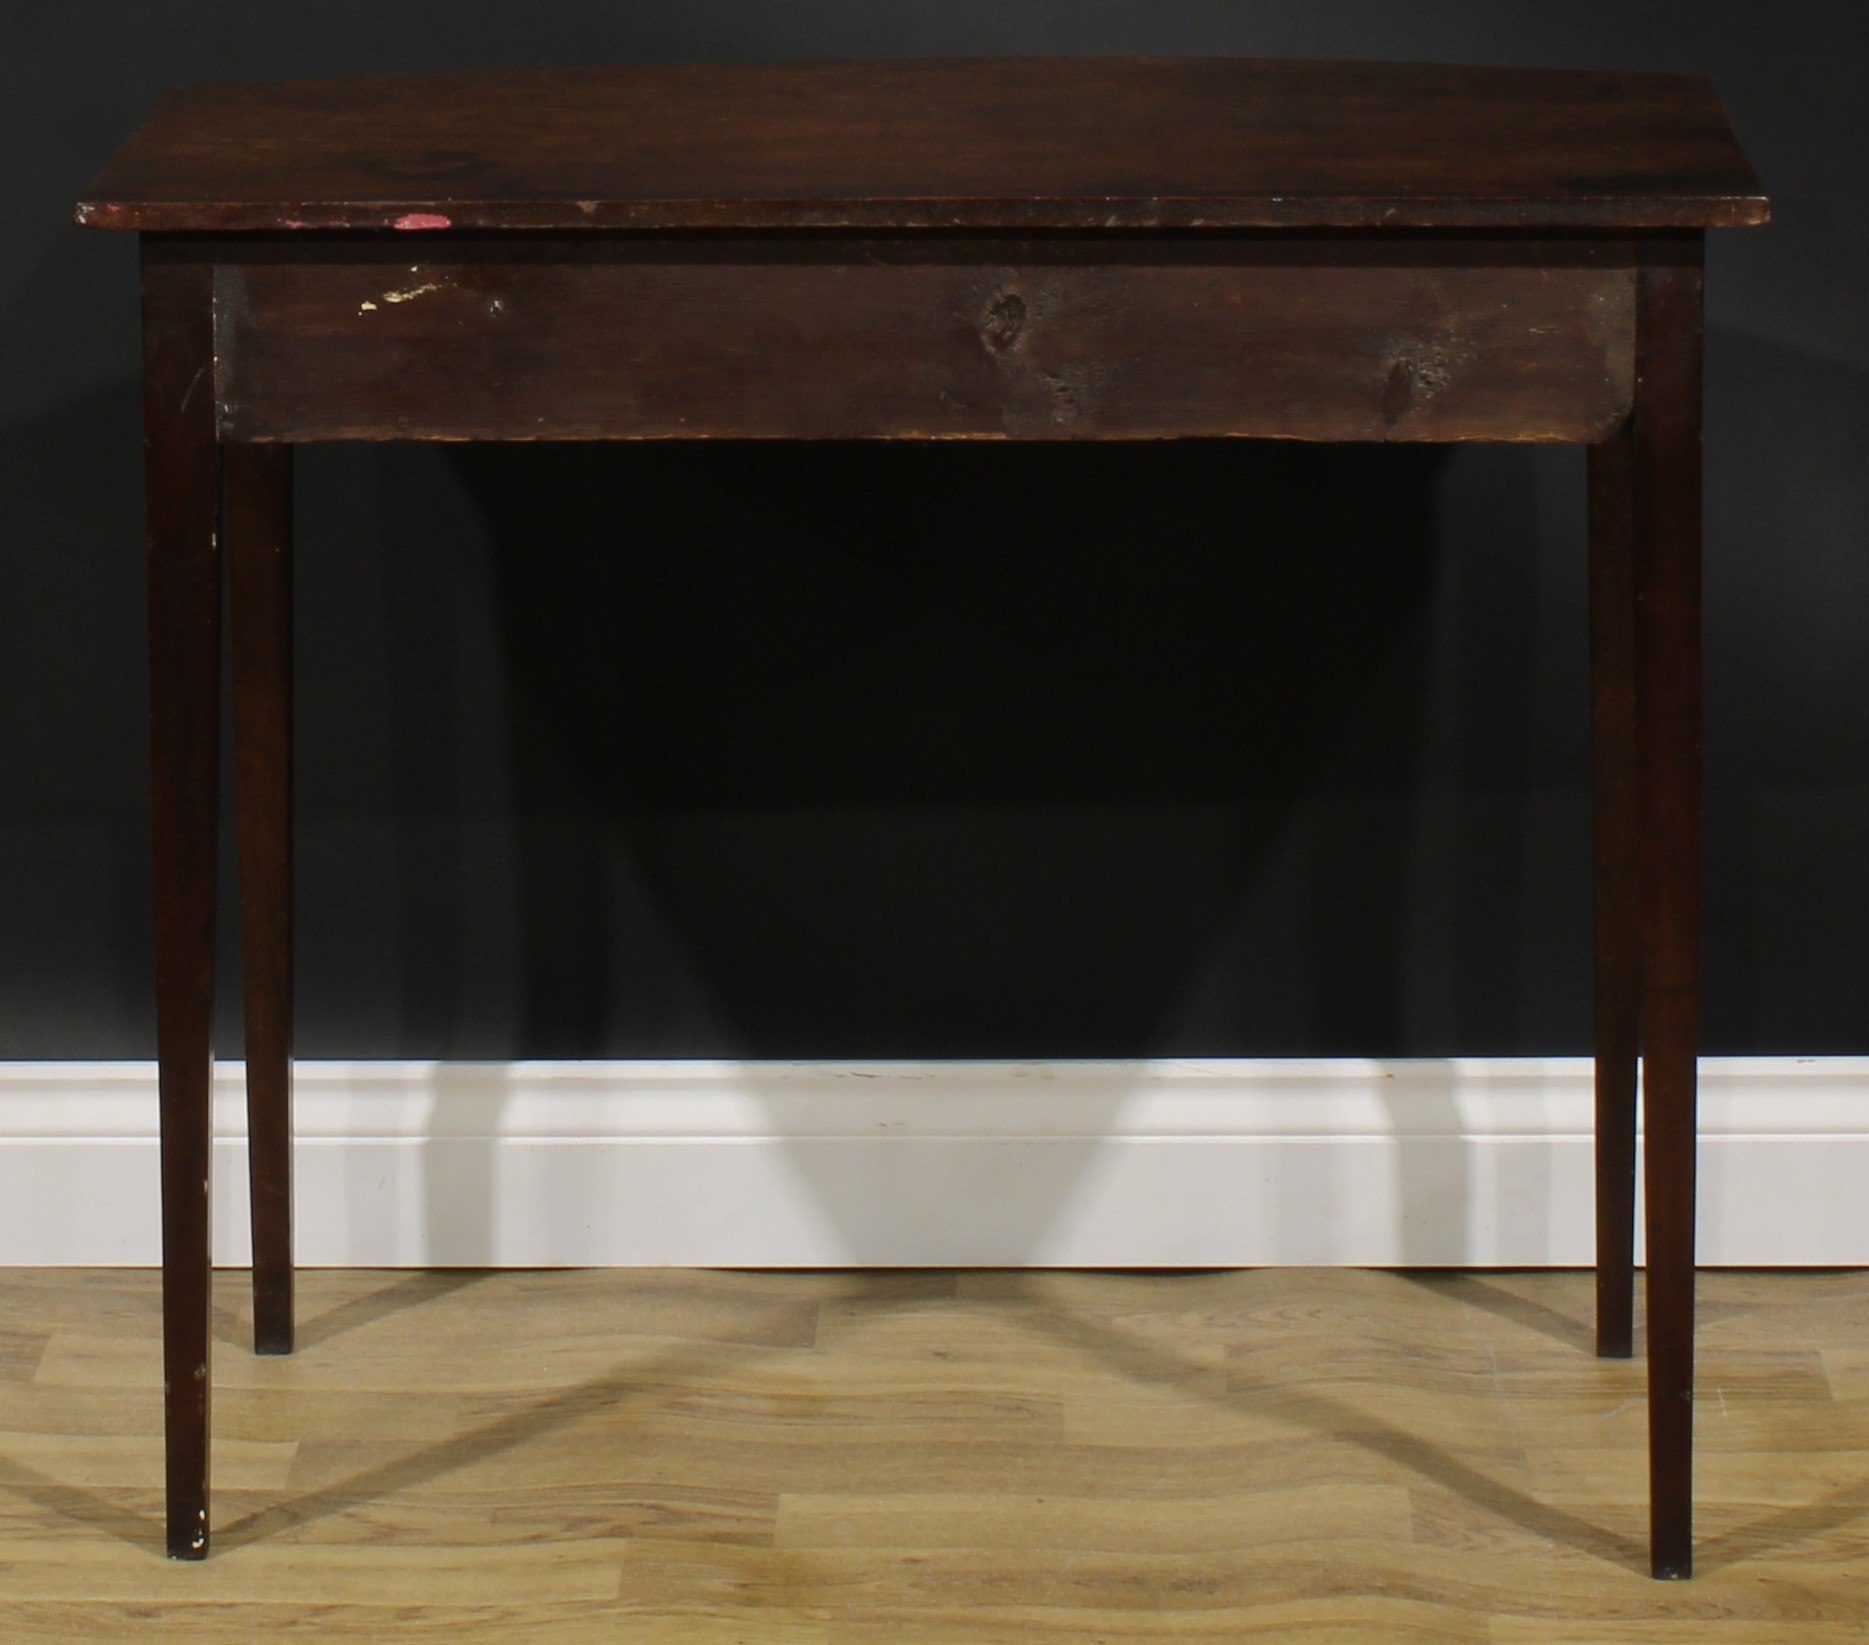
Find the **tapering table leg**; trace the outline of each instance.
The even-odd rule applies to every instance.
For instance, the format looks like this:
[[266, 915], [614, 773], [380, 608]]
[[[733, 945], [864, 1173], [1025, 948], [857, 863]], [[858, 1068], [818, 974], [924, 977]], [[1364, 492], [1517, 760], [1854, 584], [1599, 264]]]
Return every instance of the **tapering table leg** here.
[[1702, 236], [1660, 238], [1645, 249], [1638, 300], [1638, 385], [1633, 430], [1642, 929], [1642, 1090], [1644, 1111], [1652, 1564], [1656, 1577], [1683, 1578], [1691, 1573], [1695, 1251], [1696, 1079], [1700, 917], [1701, 712]]
[[290, 1354], [293, 1344], [292, 1144], [291, 1122], [293, 847], [292, 798], [292, 447], [284, 444], [230, 444], [222, 448], [232, 641], [234, 742], [242, 939], [255, 1351], [260, 1354]]
[[1593, 733], [1596, 1343], [1599, 1356], [1625, 1358], [1632, 1354], [1637, 1100], [1641, 951], [1633, 539], [1632, 440], [1627, 429], [1588, 451], [1590, 538], [1590, 639]]
[[211, 1078], [221, 610], [219, 455], [215, 432], [210, 269], [167, 242], [145, 240], [142, 269], [150, 728], [162, 1195], [167, 1547], [172, 1558], [202, 1558], [208, 1543]]

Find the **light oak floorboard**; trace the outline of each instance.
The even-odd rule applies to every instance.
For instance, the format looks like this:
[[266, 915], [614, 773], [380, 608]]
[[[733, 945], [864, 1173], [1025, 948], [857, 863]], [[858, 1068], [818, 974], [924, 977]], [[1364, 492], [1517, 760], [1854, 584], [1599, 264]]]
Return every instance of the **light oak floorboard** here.
[[1591, 1357], [1590, 1275], [1272, 1270], [1180, 1273], [303, 1272], [300, 1351], [287, 1359], [251, 1356], [244, 1272], [216, 1276], [214, 1552], [202, 1566], [162, 1558], [159, 1287], [152, 1271], [0, 1270], [0, 1639], [16, 1641], [321, 1639], [705, 1645], [1119, 1645], [1123, 1641], [1445, 1642], [1449, 1645], [1790, 1645], [1869, 1640], [1869, 1274], [1784, 1272], [1702, 1275], [1697, 1579], [1660, 1585], [1646, 1577], [1643, 1365]]

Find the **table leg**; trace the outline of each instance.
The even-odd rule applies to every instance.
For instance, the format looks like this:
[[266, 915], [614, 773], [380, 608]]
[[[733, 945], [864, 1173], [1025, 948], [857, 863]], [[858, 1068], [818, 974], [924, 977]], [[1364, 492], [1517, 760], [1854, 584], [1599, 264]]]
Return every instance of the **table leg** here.
[[1696, 1075], [1700, 917], [1701, 704], [1702, 236], [1653, 241], [1639, 276], [1637, 397], [1633, 428], [1642, 927], [1642, 1004], [1652, 1565], [1656, 1577], [1683, 1578], [1691, 1574], [1695, 1249]]
[[222, 448], [232, 641], [234, 745], [242, 934], [255, 1353], [288, 1354], [293, 1347], [292, 1157], [291, 1095], [292, 997], [292, 447], [284, 444], [228, 444]]
[[210, 268], [146, 238], [143, 262], [146, 526], [155, 943], [161, 1151], [167, 1549], [172, 1558], [203, 1558], [208, 1542], [211, 1079], [220, 663], [219, 452], [215, 431]]
[[1599, 1356], [1625, 1358], [1632, 1355], [1638, 1044], [1641, 976], [1632, 439], [1626, 430], [1588, 450], [1590, 537], [1590, 645], [1593, 710], [1593, 784], [1595, 975], [1596, 1346]]

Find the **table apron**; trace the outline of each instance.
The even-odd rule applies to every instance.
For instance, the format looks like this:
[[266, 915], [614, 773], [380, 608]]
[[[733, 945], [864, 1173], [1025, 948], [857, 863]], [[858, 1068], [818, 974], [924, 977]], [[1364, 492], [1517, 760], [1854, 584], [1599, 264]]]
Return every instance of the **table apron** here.
[[1247, 436], [1342, 440], [1601, 440], [1623, 423], [1634, 399], [1635, 276], [1632, 268], [1591, 264], [1439, 266], [1421, 261], [1219, 264], [666, 260], [591, 262], [450, 258], [440, 246], [433, 261], [226, 262], [214, 270], [217, 421], [226, 440], [753, 438], [1113, 438]]

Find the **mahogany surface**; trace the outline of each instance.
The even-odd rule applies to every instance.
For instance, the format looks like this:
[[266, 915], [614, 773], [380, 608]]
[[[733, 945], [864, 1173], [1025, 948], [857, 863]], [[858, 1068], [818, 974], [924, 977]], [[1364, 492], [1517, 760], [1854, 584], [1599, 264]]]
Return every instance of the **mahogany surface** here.
[[1644, 266], [1639, 291], [1637, 406], [1630, 426], [1635, 587], [1642, 1075], [1648, 1332], [1652, 1565], [1657, 1577], [1687, 1577], [1692, 1563], [1693, 1366], [1702, 757], [1702, 437], [1703, 251], [1698, 240]]
[[191, 88], [167, 95], [77, 207], [81, 223], [148, 230], [743, 228], [1482, 227], [1693, 228], [1763, 222], [1767, 201], [1705, 80], [1640, 74], [1403, 64], [1214, 59], [1012, 58], [661, 66], [485, 72]]
[[1592, 686], [1596, 1273], [1596, 1346], [1599, 1357], [1630, 1358], [1634, 1339], [1634, 1243], [1641, 964], [1636, 657], [1636, 593], [1632, 430], [1627, 425], [1588, 451], [1590, 654]]
[[208, 1544], [208, 1177], [222, 571], [231, 589], [236, 778], [246, 971], [257, 1348], [291, 1348], [291, 443], [305, 440], [672, 437], [1542, 439], [1589, 446], [1594, 785], [1599, 1353], [1631, 1352], [1636, 1086], [1645, 1097], [1652, 1569], [1673, 1578], [1691, 1570], [1696, 1046], [1699, 944], [1702, 231], [1765, 220], [1766, 202], [1705, 82], [1654, 76], [1365, 64], [1027, 59], [568, 70], [197, 89], [166, 98], [78, 208], [81, 222], [142, 230], [169, 1550], [198, 1559]]
[[1627, 418], [1634, 390], [1635, 248], [1526, 244], [1331, 245], [1296, 262], [1259, 244], [1182, 245], [1173, 259], [1099, 241], [1060, 246], [969, 237], [959, 257], [859, 239], [788, 257], [747, 245], [628, 238], [587, 249], [555, 239], [522, 263], [484, 244], [457, 252], [454, 236], [425, 241], [420, 262], [244, 261], [229, 247], [216, 279], [221, 435], [240, 440], [607, 438], [1134, 438], [1253, 435], [1331, 440], [1604, 439]]
[[293, 1346], [291, 1098], [293, 921], [292, 686], [293, 447], [223, 441], [223, 518], [231, 614], [235, 776], [244, 988], [244, 1020], [256, 1353], [285, 1355]]
[[216, 895], [223, 567], [220, 551], [220, 459], [210, 394], [201, 391], [212, 373], [211, 271], [195, 262], [170, 260], [159, 243], [144, 242], [142, 296], [152, 828], [164, 1283], [164, 1372], [167, 1547], [173, 1557], [202, 1557], [207, 1549], [210, 1415], [210, 1196], [213, 982]]

